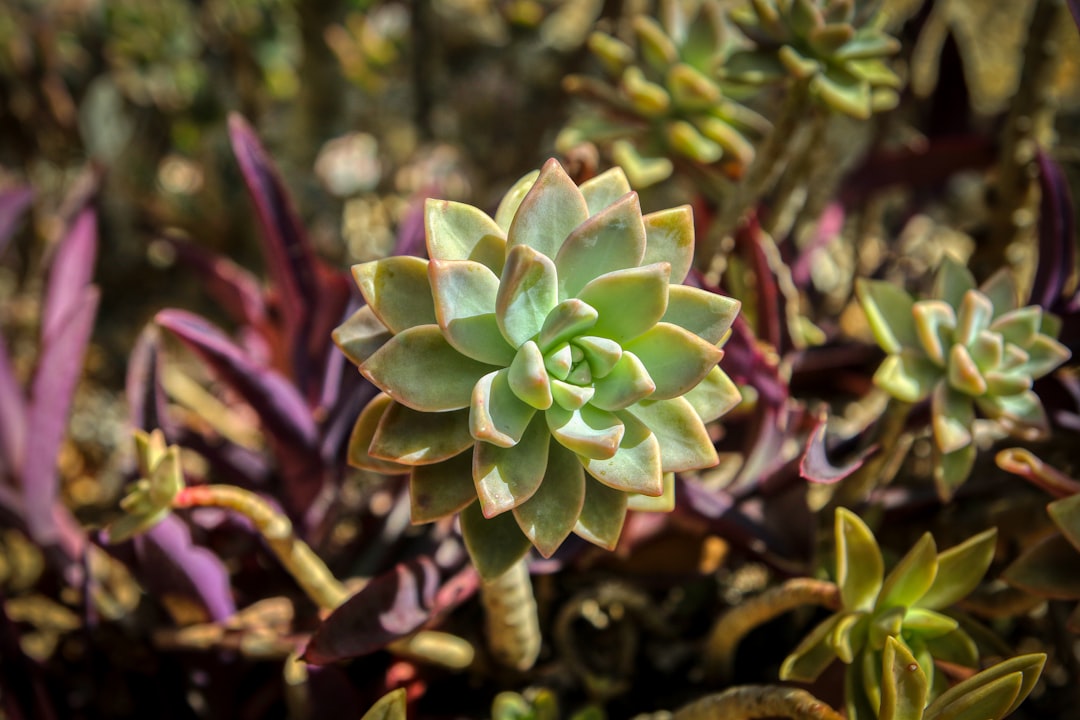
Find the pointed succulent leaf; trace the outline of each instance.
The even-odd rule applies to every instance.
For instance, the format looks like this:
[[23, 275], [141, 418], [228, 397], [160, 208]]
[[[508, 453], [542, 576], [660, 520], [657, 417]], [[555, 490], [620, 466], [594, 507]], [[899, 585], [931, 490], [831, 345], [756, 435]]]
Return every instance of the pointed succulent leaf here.
[[946, 635], [956, 630], [959, 625], [957, 620], [932, 610], [915, 607], [909, 609], [904, 619], [904, 631], [918, 636], [924, 640], [930, 639]]
[[835, 56], [838, 51], [855, 38], [855, 29], [847, 23], [829, 23], [815, 28], [807, 34], [806, 40], [814, 53], [820, 56]]
[[[332, 338], [335, 343], [351, 362], [359, 366], [391, 338], [392, 334], [375, 314], [370, 306], [364, 305], [333, 331]], [[434, 310], [430, 322], [434, 322]]]
[[877, 609], [896, 607], [912, 608], [933, 584], [938, 569], [936, 545], [932, 536], [927, 531], [899, 562], [887, 576], [878, 597]]
[[829, 641], [836, 625], [845, 617], [846, 613], [836, 613], [826, 619], [812, 630], [783, 662], [779, 672], [779, 679], [788, 682], [814, 682], [820, 675], [837, 657], [836, 652]]
[[683, 110], [706, 110], [716, 105], [722, 97], [720, 89], [714, 81], [686, 63], [678, 63], [668, 68], [665, 83], [676, 106]]
[[999, 334], [1006, 343], [1011, 343], [1021, 348], [1027, 347], [1038, 334], [1041, 322], [1042, 312], [1040, 306], [1026, 306], [1001, 314], [994, 319], [989, 328], [993, 332]]
[[931, 417], [934, 440], [938, 449], [945, 454], [954, 452], [971, 444], [972, 440], [971, 427], [974, 421], [974, 409], [970, 398], [943, 383], [939, 383], [935, 388], [932, 395]]
[[627, 494], [609, 487], [599, 482], [587, 478], [584, 503], [573, 533], [593, 544], [608, 550], [614, 550], [618, 542], [625, 519], [627, 507]]
[[520, 400], [539, 410], [545, 410], [551, 406], [553, 400], [544, 357], [534, 341], [530, 340], [520, 346], [508, 370], [508, 382], [511, 389]]
[[966, 293], [976, 288], [974, 277], [964, 264], [949, 255], [945, 255], [935, 277], [933, 291], [933, 297], [943, 300], [951, 306], [958, 309]]
[[949, 385], [965, 395], [977, 397], [986, 393], [987, 389], [987, 383], [965, 345], [955, 344], [949, 350], [947, 369], [947, 377]]
[[624, 432], [623, 423], [613, 414], [588, 405], [576, 410], [570, 411], [554, 404], [545, 414], [548, 426], [552, 435], [564, 446], [578, 454], [590, 459], [608, 459], [616, 454]]
[[481, 210], [466, 204], [451, 201], [428, 199], [425, 204], [425, 227], [429, 257], [433, 260], [461, 261], [466, 260], [481, 263], [497, 274], [502, 270], [506, 249], [506, 232]]
[[694, 125], [684, 120], [677, 120], [666, 123], [666, 138], [668, 143], [675, 152], [703, 164], [709, 164], [719, 161], [723, 155], [723, 148], [717, 143], [702, 135]]
[[387, 693], [374, 704], [363, 716], [360, 720], [405, 720], [407, 716], [407, 694], [405, 688], [398, 688]]
[[553, 308], [544, 321], [537, 339], [537, 344], [546, 356], [555, 347], [578, 335], [588, 332], [596, 325], [599, 316], [598, 310], [582, 299], [572, 298], [561, 302]]
[[941, 370], [919, 353], [908, 350], [889, 355], [884, 359], [873, 377], [873, 383], [895, 398], [911, 403], [918, 402], [930, 396], [941, 375]]
[[927, 680], [909, 650], [900, 642], [890, 636], [886, 641], [883, 657], [883, 673], [881, 689], [881, 701], [878, 720], [922, 720], [929, 690]]
[[950, 500], [960, 485], [968, 478], [974, 465], [977, 452], [975, 444], [971, 444], [950, 453], [942, 453], [935, 448], [934, 479], [939, 497], [944, 501]]
[[[972, 358], [980, 372], [985, 372], [988, 376], [990, 371], [1000, 367], [1005, 355], [1005, 346], [1002, 336], [989, 330], [985, 330], [980, 332], [969, 348]], [[995, 394], [992, 390], [991, 394]]]
[[607, 338], [586, 335], [576, 338], [572, 345], [582, 350], [584, 358], [593, 379], [602, 378], [609, 374], [621, 358], [623, 350], [619, 344]]
[[915, 303], [912, 309], [916, 332], [922, 348], [931, 361], [940, 366], [946, 365], [946, 347], [952, 344], [953, 331], [956, 325], [956, 317], [954, 309], [944, 301], [936, 300], [923, 300]]
[[853, 74], [836, 68], [830, 68], [814, 76], [810, 84], [811, 91], [821, 98], [829, 107], [857, 119], [868, 119], [872, 113], [871, 87], [869, 83]]
[[569, 234], [555, 258], [560, 298], [575, 297], [590, 280], [605, 273], [637, 267], [644, 256], [646, 245], [646, 237], [637, 193], [630, 192], [584, 222]]
[[1012, 586], [1034, 595], [1051, 599], [1080, 600], [1080, 574], [1076, 573], [1077, 550], [1062, 534], [1052, 534], [1028, 548], [1006, 568], [1002, 575], [1003, 579]]
[[650, 265], [607, 273], [599, 276], [588, 283], [578, 295], [579, 299], [597, 310], [598, 318], [590, 333], [610, 338], [621, 343], [636, 337], [656, 325], [666, 310], [670, 267], [668, 263], [663, 262]]
[[590, 401], [593, 406], [608, 411], [621, 410], [651, 395], [657, 387], [641, 361], [634, 353], [626, 351], [622, 353], [610, 372], [594, 383], [595, 393]]
[[501, 333], [496, 316], [496, 298], [499, 291], [499, 278], [483, 264], [470, 261], [448, 261], [434, 260], [428, 265], [438, 322], [447, 341], [462, 354], [480, 362], [502, 366], [508, 365], [513, 358], [514, 352]]
[[646, 235], [646, 249], [641, 265], [650, 265], [666, 261], [670, 265], [669, 281], [674, 288], [684, 281], [691, 267], [693, 259], [694, 239], [693, 213], [690, 205], [684, 205], [677, 207], [650, 213], [642, 217]]
[[368, 451], [380, 421], [389, 407], [395, 403], [386, 393], [378, 393], [365, 407], [356, 421], [349, 440], [347, 455], [348, 462], [351, 466], [375, 472], [387, 474], [401, 474], [409, 471], [409, 467], [370, 456]]
[[738, 387], [720, 367], [714, 367], [699, 384], [686, 393], [683, 397], [690, 403], [704, 423], [708, 423], [722, 416], [741, 402], [742, 398]]
[[719, 361], [724, 353], [710, 343], [676, 325], [661, 322], [638, 337], [624, 345], [625, 350], [637, 356], [645, 367], [656, 386], [651, 398], [666, 399], [681, 396], [699, 383]]
[[647, 118], [655, 118], [666, 115], [670, 111], [671, 99], [665, 88], [646, 79], [641, 69], [635, 66], [631, 66], [624, 71], [621, 78], [621, 87], [630, 101], [634, 111]]
[[537, 490], [530, 498], [513, 509], [513, 514], [521, 530], [544, 557], [550, 557], [566, 538], [576, 525], [585, 500], [586, 488], [586, 478], [581, 464], [573, 453], [557, 443], [551, 443], [545, 474]]
[[981, 332], [989, 327], [994, 308], [990, 300], [977, 290], [971, 290], [965, 293], [957, 310], [957, 324], [953, 336], [954, 342], [967, 346], [972, 344]]
[[[998, 720], [1011, 714], [1030, 693], [1041, 674], [1047, 657], [1041, 652], [1015, 657], [997, 664], [954, 686], [935, 699], [924, 713], [924, 720], [973, 720], [977, 718]], [[1021, 676], [1015, 692], [1010, 693], [1010, 689], [1015, 683], [1015, 675]], [[1007, 704], [1001, 700], [1011, 694], [1012, 698]], [[1011, 678], [1001, 685], [995, 685], [1006, 678]], [[994, 698], [995, 704], [990, 705], [990, 698]]]
[[469, 411], [464, 409], [445, 413], [434, 413], [418, 412], [399, 403], [391, 403], [383, 413], [370, 444], [368, 452], [372, 458], [411, 466], [424, 465], [440, 462], [461, 453], [471, 446], [474, 441], [469, 428]]
[[995, 273], [978, 288], [980, 292], [990, 300], [994, 309], [993, 316], [995, 320], [1005, 314], [1017, 310], [1019, 297], [1015, 277], [1012, 272], [1003, 268]]
[[557, 303], [557, 276], [554, 261], [526, 245], [519, 245], [509, 251], [498, 289], [495, 306], [498, 325], [504, 337], [514, 347], [520, 347], [523, 343], [537, 335]]
[[851, 511], [841, 507], [836, 510], [835, 519], [836, 559], [836, 581], [839, 586], [844, 609], [860, 611], [872, 609], [882, 586], [884, 569], [882, 555], [873, 534], [863, 521]]
[[428, 278], [428, 261], [421, 258], [409, 256], [397, 256], [352, 266], [353, 276], [367, 304], [383, 324], [395, 334], [411, 327], [435, 322], [435, 313], [431, 288]]
[[461, 533], [466, 547], [475, 567], [483, 579], [489, 581], [496, 579], [505, 573], [526, 555], [530, 547], [529, 539], [522, 533], [511, 513], [503, 513], [490, 518], [485, 518], [477, 501], [460, 512]]
[[678, 60], [678, 51], [674, 44], [657, 21], [645, 15], [640, 14], [633, 17], [632, 26], [637, 38], [643, 56], [652, 68], [658, 71], [662, 71]]
[[693, 121], [698, 130], [707, 138], [718, 144], [723, 150], [728, 161], [742, 167], [748, 166], [753, 160], [756, 154], [754, 144], [741, 132], [730, 123], [737, 122], [733, 119], [724, 119], [710, 115], [701, 115], [695, 117]]
[[475, 385], [472, 394], [468, 420], [471, 436], [477, 440], [505, 448], [518, 444], [536, 409], [519, 399], [512, 389], [509, 382], [509, 370], [503, 369], [484, 375]]
[[1010, 396], [975, 398], [979, 408], [986, 416], [997, 420], [1011, 432], [1021, 434], [1032, 432], [1036, 437], [1046, 432], [1048, 424], [1044, 409], [1037, 394], [1030, 390]]
[[1047, 335], [1040, 334], [1031, 341], [1025, 348], [1029, 356], [1028, 360], [1015, 369], [1017, 373], [1024, 373], [1033, 378], [1039, 378], [1049, 373], [1071, 357], [1071, 352], [1063, 345]]
[[996, 528], [991, 528], [939, 554], [937, 560], [938, 569], [933, 583], [917, 603], [919, 607], [936, 610], [947, 607], [970, 594], [978, 585], [989, 568], [994, 556], [997, 532]]
[[528, 245], [550, 258], [554, 258], [567, 236], [590, 215], [581, 192], [557, 161], [552, 159], [546, 162], [535, 182], [521, 202], [508, 231], [508, 249], [521, 245]]
[[475, 501], [477, 496], [472, 477], [472, 453], [463, 452], [445, 461], [431, 465], [418, 466], [411, 469], [409, 483], [411, 523], [418, 524], [432, 522], [460, 511]]
[[847, 43], [833, 55], [838, 60], [852, 60], [876, 58], [895, 54], [900, 48], [899, 41], [885, 33], [875, 28], [863, 28], [857, 32], [851, 41]]
[[902, 289], [891, 283], [880, 281], [861, 280], [856, 281], [856, 293], [875, 338], [882, 349], [891, 355], [898, 353], [905, 347], [918, 347], [919, 340], [912, 311], [915, 301]]
[[660, 182], [670, 177], [674, 169], [671, 160], [665, 157], [644, 157], [629, 140], [621, 139], [613, 142], [611, 152], [613, 160], [623, 167], [632, 185], [640, 189], [645, 188]]
[[624, 431], [617, 450], [609, 459], [583, 459], [587, 473], [602, 483], [618, 490], [652, 496], [660, 496], [663, 491], [663, 475], [660, 448], [656, 438], [646, 425], [627, 412], [617, 414], [623, 425]]
[[812, 0], [792, 0], [787, 10], [787, 16], [786, 20], [796, 34], [801, 37], [806, 35], [816, 28], [824, 25], [824, 19], [818, 5]]
[[992, 396], [1005, 396], [1022, 394], [1032, 388], [1033, 382], [1030, 376], [1012, 373], [1006, 373], [991, 371], [984, 374], [987, 385], [987, 393]]
[[579, 188], [586, 201], [590, 216], [594, 216], [608, 207], [631, 191], [631, 186], [623, 169], [619, 167], [613, 167], [582, 183]]
[[658, 401], [644, 400], [628, 408], [625, 412], [631, 414], [647, 426], [657, 438], [664, 472], [681, 472], [712, 467], [718, 462], [718, 456], [703, 423], [689, 401], [682, 397]]
[[1047, 505], [1048, 514], [1069, 542], [1080, 552], [1080, 493], [1054, 501]]
[[462, 355], [448, 343], [437, 325], [421, 325], [397, 334], [375, 353], [359, 369], [370, 381], [397, 401], [416, 410], [431, 412], [454, 410], [469, 406], [473, 388], [479, 379], [493, 370], [492, 366]]
[[551, 379], [550, 384], [554, 404], [565, 410], [576, 411], [591, 401], [595, 393], [595, 388], [587, 385], [582, 385]]
[[815, 81], [821, 77], [822, 64], [815, 59], [807, 57], [791, 45], [783, 45], [774, 55], [790, 75], [800, 80], [812, 79], [811, 90], [815, 89]]
[[867, 641], [871, 650], [878, 651], [884, 648], [886, 640], [891, 637], [901, 637], [906, 611], [905, 607], [893, 607], [883, 612], [875, 612], [867, 634]]
[[569, 343], [563, 342], [548, 352], [544, 357], [544, 362], [545, 368], [550, 374], [552, 378], [565, 381], [569, 374], [573, 364], [572, 349]]
[[978, 647], [970, 636], [960, 628], [942, 635], [926, 639], [927, 647], [932, 656], [938, 661], [947, 662], [962, 667], [973, 668], [978, 666], [979, 658], [979, 652]]
[[497, 208], [494, 220], [497, 226], [505, 232], [509, 229], [511, 223], [524, 198], [534, 184], [540, 173], [538, 169], [526, 174], [513, 184], [501, 200]]
[[738, 300], [700, 289], [681, 285], [673, 285], [669, 290], [667, 310], [661, 320], [678, 326], [691, 332], [712, 344], [718, 344], [727, 333], [739, 311], [741, 304]]
[[475, 484], [475, 494], [479, 496], [482, 512], [488, 518], [511, 509], [530, 498], [543, 480], [548, 459], [551, 438], [543, 418], [538, 412], [533, 418], [517, 444], [512, 447], [504, 448], [484, 442], [477, 443], [473, 456], [472, 477]]
[[642, 512], [672, 512], [675, 507], [675, 486], [674, 473], [663, 473], [663, 490], [661, 495], [653, 496], [637, 493], [627, 494], [627, 509]]
[[633, 48], [626, 43], [610, 35], [600, 32], [594, 32], [589, 35], [587, 42], [588, 48], [601, 62], [608, 73], [613, 76], [619, 76], [635, 59], [635, 53]]
[[841, 662], [845, 664], [851, 664], [860, 650], [865, 646], [868, 634], [869, 616], [865, 613], [844, 613], [830, 635], [829, 641]]

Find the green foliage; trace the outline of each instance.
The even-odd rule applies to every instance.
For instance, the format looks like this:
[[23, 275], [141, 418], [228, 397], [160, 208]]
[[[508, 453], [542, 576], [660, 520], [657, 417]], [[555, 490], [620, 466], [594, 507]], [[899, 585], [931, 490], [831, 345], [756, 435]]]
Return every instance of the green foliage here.
[[611, 170], [577, 187], [556, 161], [549, 161], [540, 172], [527, 175], [506, 194], [493, 219], [470, 205], [430, 199], [425, 209], [429, 259], [393, 257], [356, 266], [353, 273], [368, 304], [335, 331], [335, 341], [383, 393], [362, 412], [351, 439], [350, 460], [356, 466], [383, 473], [410, 472], [413, 521], [425, 522], [468, 509], [461, 519], [466, 544], [483, 576], [497, 576], [533, 546], [549, 557], [571, 532], [610, 550], [617, 542], [627, 509], [670, 510], [674, 472], [713, 466], [718, 459], [704, 426], [738, 402], [739, 391], [716, 365], [739, 302], [706, 291], [678, 285], [689, 271], [693, 250], [692, 216], [688, 206], [644, 215], [621, 169]]
[[976, 408], [1010, 432], [1029, 437], [1044, 434], [1047, 424], [1041, 402], [1031, 388], [1034, 380], [1044, 376], [1070, 357], [1068, 349], [1053, 338], [1057, 332], [1052, 321], [1038, 306], [1019, 307], [1013, 277], [1004, 270], [977, 287], [969, 270], [947, 257], [936, 277], [934, 297], [916, 301], [898, 287], [883, 281], [858, 280], [856, 291], [878, 344], [889, 354], [874, 376], [875, 383], [895, 398], [910, 403], [931, 399], [933, 436], [936, 455], [935, 479], [942, 498], [949, 498], [969, 474], [975, 458], [972, 429]]
[[[867, 717], [865, 707], [877, 708], [887, 698], [901, 706], [915, 706], [916, 688], [908, 684], [899, 689], [883, 682], [882, 662], [888, 671], [896, 659], [885, 652], [891, 641], [915, 660], [930, 699], [944, 691], [944, 679], [935, 674], [935, 659], [966, 667], [975, 667], [979, 656], [974, 642], [955, 619], [940, 611], [974, 591], [992, 561], [996, 529], [988, 530], [940, 554], [931, 535], [926, 533], [886, 576], [881, 552], [871, 531], [857, 515], [841, 507], [835, 514], [836, 558], [836, 582], [840, 591], [842, 608], [814, 629], [784, 661], [780, 674], [782, 680], [812, 683], [836, 658], [847, 665], [847, 701], [849, 718]], [[912, 716], [898, 714], [896, 719]]]
[[122, 542], [148, 530], [165, 518], [172, 511], [172, 503], [185, 484], [181, 466], [178, 446], [167, 446], [161, 429], [148, 433], [135, 429], [136, 456], [140, 478], [128, 488], [128, 494], [120, 503], [126, 514], [110, 526], [108, 532], [109, 541], [113, 543]]

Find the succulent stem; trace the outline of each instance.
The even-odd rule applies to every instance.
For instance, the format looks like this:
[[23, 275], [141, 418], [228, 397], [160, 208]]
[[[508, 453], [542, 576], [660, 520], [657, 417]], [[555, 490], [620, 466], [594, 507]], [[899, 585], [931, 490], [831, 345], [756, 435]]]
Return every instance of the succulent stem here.
[[[840, 593], [835, 583], [807, 578], [793, 578], [777, 587], [772, 588], [733, 607], [718, 620], [711, 630], [704, 649], [704, 662], [707, 675], [717, 679], [726, 679], [730, 677], [736, 649], [742, 638], [757, 627], [789, 611], [805, 605], [816, 605], [835, 610], [840, 609]], [[704, 715], [694, 715], [689, 717], [707, 717]], [[728, 717], [728, 715], [714, 715], [718, 717]]]
[[785, 717], [795, 720], [842, 720], [842, 716], [828, 705], [804, 690], [787, 687], [749, 685], [733, 687], [721, 693], [707, 696], [681, 708], [673, 714], [672, 720], [749, 720], [755, 718]]
[[483, 581], [480, 590], [485, 613], [488, 644], [493, 655], [499, 663], [523, 671], [533, 667], [540, 650], [541, 638], [537, 608], [526, 559], [521, 559], [500, 576], [490, 581]]
[[1080, 493], [1080, 482], [1046, 463], [1025, 448], [1014, 447], [1002, 450], [995, 457], [996, 464], [1005, 471], [1022, 477], [1059, 499]]

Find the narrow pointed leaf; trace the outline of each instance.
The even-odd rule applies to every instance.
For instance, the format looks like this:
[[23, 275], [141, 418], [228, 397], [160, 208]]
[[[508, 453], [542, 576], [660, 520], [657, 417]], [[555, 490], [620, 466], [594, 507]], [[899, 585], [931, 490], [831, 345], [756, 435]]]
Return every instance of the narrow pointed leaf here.
[[491, 581], [501, 576], [526, 555], [531, 545], [529, 540], [521, 531], [512, 513], [503, 513], [490, 518], [485, 518], [481, 511], [479, 503], [473, 503], [460, 512], [460, 521], [463, 540], [475, 567], [484, 580]]
[[1046, 655], [1042, 653], [1033, 653], [1012, 658], [997, 664], [954, 686], [937, 698], [926, 711], [925, 720], [958, 720], [962, 717], [966, 720], [971, 716], [962, 716], [949, 713], [948, 708], [979, 689], [984, 688], [1003, 678], [1018, 674], [1023, 677], [1013, 701], [997, 714], [990, 713], [981, 717], [1002, 718], [1013, 712], [1032, 690], [1041, 674], [1046, 661]]
[[1000, 676], [970, 688], [962, 695], [947, 703], [935, 703], [925, 716], [933, 720], [997, 720], [1004, 717], [1020, 695], [1024, 677], [1019, 671]]
[[892, 396], [900, 400], [911, 403], [919, 402], [930, 396], [933, 389], [942, 376], [941, 369], [922, 356], [911, 351], [905, 351], [898, 354], [891, 354], [884, 359], [873, 377], [873, 382]]
[[506, 250], [506, 234], [497, 223], [480, 210], [467, 204], [443, 200], [428, 199], [425, 204], [425, 227], [429, 257], [433, 260], [458, 261], [473, 261], [484, 265], [497, 275], [502, 271]]
[[1054, 501], [1047, 505], [1048, 514], [1063, 534], [1080, 553], [1080, 493]]
[[661, 320], [680, 327], [715, 345], [720, 342], [730, 329], [742, 304], [737, 300], [704, 290], [681, 285], [672, 285], [669, 289], [667, 310]]
[[915, 658], [902, 643], [891, 637], [886, 640], [883, 656], [883, 674], [881, 690], [881, 702], [878, 720], [922, 720], [929, 690], [927, 679], [920, 670]]
[[681, 396], [702, 381], [722, 357], [723, 352], [710, 343], [675, 325], [661, 322], [636, 338], [624, 344], [624, 349], [638, 357], [657, 386], [651, 397], [655, 399], [667, 399]]
[[534, 184], [522, 201], [508, 231], [508, 247], [512, 249], [515, 245], [528, 245], [550, 258], [554, 258], [568, 235], [589, 216], [587, 204], [580, 191], [556, 160], [552, 159], [546, 162]]
[[[356, 311], [343, 323], [333, 330], [332, 339], [345, 356], [356, 365], [362, 364], [391, 338], [392, 334], [377, 317], [370, 306], [365, 305]], [[434, 314], [432, 314], [432, 322], [434, 322]]]
[[916, 605], [933, 584], [938, 570], [936, 545], [931, 533], [924, 533], [917, 543], [911, 548], [887, 576], [881, 589], [876, 608], [906, 607], [910, 608]]
[[586, 486], [586, 476], [577, 456], [557, 443], [552, 443], [543, 480], [534, 494], [527, 500], [513, 509], [513, 514], [521, 530], [544, 557], [550, 557], [559, 547], [576, 525], [585, 500]]
[[953, 335], [954, 342], [967, 346], [973, 343], [978, 334], [989, 327], [994, 310], [993, 306], [988, 298], [976, 290], [966, 292], [957, 311], [957, 325]]
[[835, 515], [836, 559], [836, 581], [840, 589], [844, 608], [851, 610], [872, 610], [883, 581], [883, 561], [880, 550], [871, 531], [859, 517], [845, 508], [838, 508]]
[[477, 496], [472, 476], [473, 454], [464, 452], [437, 464], [420, 466], [412, 468], [409, 481], [410, 511], [411, 521], [415, 524], [432, 522], [460, 511], [476, 500]]
[[618, 542], [625, 519], [627, 507], [627, 494], [587, 478], [585, 497], [581, 512], [573, 532], [589, 542], [608, 550], [614, 550]]
[[652, 431], [658, 440], [664, 472], [680, 472], [713, 467], [718, 461], [716, 451], [704, 425], [690, 403], [684, 398], [678, 397], [659, 401], [644, 400], [628, 408], [625, 412], [633, 415]]
[[546, 355], [553, 349], [575, 336], [585, 333], [595, 326], [599, 316], [597, 310], [581, 299], [573, 298], [559, 303], [548, 315], [544, 321], [539, 335], [537, 339], [537, 344]]
[[475, 486], [475, 494], [479, 496], [483, 514], [487, 517], [492, 517], [511, 509], [530, 498], [536, 491], [544, 477], [551, 440], [544, 418], [538, 413], [523, 434], [521, 440], [512, 447], [504, 448], [484, 442], [477, 443], [473, 457], [472, 476]]
[[1077, 552], [1074, 546], [1061, 534], [1052, 534], [1024, 550], [1019, 557], [1010, 564], [1002, 574], [1002, 578], [1011, 585], [1033, 595], [1053, 599], [1074, 600], [1080, 598], [1080, 574], [1076, 573]]
[[974, 444], [970, 444], [951, 453], [941, 453], [935, 448], [934, 482], [939, 496], [944, 502], [950, 500], [958, 489], [969, 476], [974, 465], [977, 450]]
[[385, 411], [377, 427], [368, 450], [372, 457], [406, 465], [424, 465], [440, 462], [463, 452], [475, 442], [470, 432], [469, 411], [465, 409], [443, 413], [419, 412], [399, 403], [392, 403]]
[[814, 682], [829, 665], [837, 659], [836, 652], [828, 641], [835, 627], [845, 615], [841, 612], [831, 616], [814, 628], [782, 663], [779, 673], [779, 680], [793, 682]]
[[954, 308], [959, 308], [966, 293], [976, 288], [976, 284], [973, 276], [966, 266], [946, 253], [935, 277], [933, 296], [944, 301]]
[[428, 276], [428, 260], [410, 256], [395, 256], [353, 266], [352, 274], [369, 308], [393, 334], [418, 325], [436, 323], [436, 317], [431, 285]]
[[913, 607], [908, 610], [904, 620], [904, 630], [918, 637], [924, 641], [949, 634], [959, 627], [958, 621], [953, 618], [925, 608]]
[[990, 566], [994, 556], [997, 528], [990, 528], [949, 549], [939, 553], [937, 561], [938, 569], [933, 583], [917, 604], [923, 608], [936, 610], [946, 608], [969, 594], [976, 588]]
[[641, 267], [607, 273], [592, 280], [581, 291], [578, 297], [598, 312], [598, 320], [590, 333], [610, 338], [622, 344], [636, 337], [655, 325], [666, 312], [670, 267], [666, 262]]
[[538, 334], [558, 302], [557, 275], [554, 261], [528, 246], [522, 245], [513, 248], [509, 251], [498, 289], [495, 306], [499, 328], [506, 339], [512, 346], [518, 347]]
[[979, 292], [989, 299], [993, 307], [993, 316], [995, 320], [1004, 314], [1016, 310], [1019, 302], [1019, 297], [1014, 274], [1006, 268], [1002, 268], [985, 281], [979, 288]]
[[934, 440], [939, 450], [946, 454], [954, 452], [970, 445], [972, 441], [971, 428], [974, 421], [974, 410], [971, 399], [943, 383], [939, 383], [932, 392], [931, 417]]
[[377, 701], [363, 716], [360, 720], [405, 720], [407, 716], [407, 692], [405, 688], [398, 688], [389, 692]]

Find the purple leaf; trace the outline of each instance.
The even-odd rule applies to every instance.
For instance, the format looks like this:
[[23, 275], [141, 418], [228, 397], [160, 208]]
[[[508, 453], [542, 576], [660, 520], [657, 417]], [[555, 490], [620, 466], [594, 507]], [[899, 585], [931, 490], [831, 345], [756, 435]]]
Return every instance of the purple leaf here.
[[826, 453], [826, 442], [827, 412], [820, 412], [807, 440], [805, 452], [799, 464], [799, 472], [801, 477], [815, 483], [832, 484], [840, 481], [859, 469], [867, 457], [876, 450], [876, 445], [865, 449], [849, 462], [840, 466], [833, 465], [829, 460]]
[[811, 278], [811, 267], [820, 250], [827, 245], [841, 233], [845, 219], [845, 212], [843, 206], [836, 202], [828, 204], [817, 222], [817, 226], [809, 242], [802, 248], [791, 268], [793, 282], [800, 288], [808, 288]]
[[1039, 179], [1041, 194], [1040, 204], [1038, 264], [1028, 303], [1037, 304], [1045, 308], [1055, 308], [1060, 304], [1062, 292], [1074, 269], [1075, 255], [1074, 218], [1072, 202], [1068, 183], [1059, 165], [1046, 153], [1040, 149], [1036, 156], [1039, 169]]
[[0, 193], [0, 256], [2, 254], [15, 231], [22, 216], [32, 201], [33, 193], [29, 188], [22, 188], [7, 191]]
[[57, 333], [75, 308], [83, 301], [83, 288], [88, 285], [93, 273], [97, 247], [97, 230], [96, 215], [92, 209], [87, 208], [78, 213], [71, 225], [66, 236], [56, 248], [49, 274], [48, 286], [43, 308], [42, 329], [42, 342], [47, 343], [52, 336]]
[[54, 521], [53, 506], [57, 502], [58, 484], [56, 460], [67, 426], [68, 417], [75, 389], [82, 372], [84, 352], [90, 338], [99, 298], [98, 288], [84, 286], [77, 297], [69, 298], [70, 310], [69, 315], [54, 319], [52, 332], [43, 336], [37, 370], [32, 384], [27, 437], [22, 476], [27, 527], [34, 538], [40, 544], [49, 545], [60, 540], [60, 530]]
[[262, 289], [257, 278], [245, 269], [228, 259], [214, 254], [190, 242], [166, 236], [163, 240], [175, 250], [178, 260], [190, 267], [200, 279], [205, 290], [236, 323], [265, 330], [268, 320]]
[[1066, 0], [1066, 3], [1077, 26], [1080, 30], [1080, 0]]
[[26, 402], [8, 355], [2, 335], [0, 335], [0, 473], [5, 468], [12, 478], [19, 477], [22, 464], [23, 451], [25, 447], [27, 414]]
[[231, 593], [228, 573], [225, 567], [213, 552], [192, 543], [189, 529], [180, 518], [170, 515], [152, 529], [134, 540], [137, 560], [136, 574], [153, 596], [162, 597], [177, 595], [195, 600], [204, 610], [208, 621], [221, 621], [236, 613], [236, 609]]
[[389, 572], [375, 578], [328, 616], [315, 632], [304, 653], [303, 659], [314, 664], [325, 664], [366, 654], [382, 648], [390, 642], [416, 631], [428, 620], [435, 606], [439, 582], [439, 569], [429, 557], [420, 557], [397, 565]]
[[167, 402], [161, 382], [161, 362], [160, 335], [157, 327], [149, 324], [141, 332], [129, 357], [125, 386], [130, 421], [133, 427], [148, 431], [158, 427], [168, 431], [168, 422], [166, 410]]

